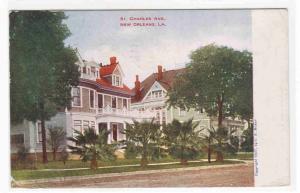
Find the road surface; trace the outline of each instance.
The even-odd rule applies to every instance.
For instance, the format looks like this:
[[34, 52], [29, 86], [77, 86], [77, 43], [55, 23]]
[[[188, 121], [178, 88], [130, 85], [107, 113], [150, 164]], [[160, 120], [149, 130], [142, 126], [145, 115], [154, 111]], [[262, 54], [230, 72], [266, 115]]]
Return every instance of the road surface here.
[[100, 188], [134, 188], [141, 187], [145, 188], [154, 187], [225, 187], [241, 187], [254, 186], [253, 164], [246, 164], [242, 165], [230, 166], [222, 168], [214, 168], [202, 169], [196, 168], [192, 170], [188, 170], [165, 172], [161, 172], [146, 174], [135, 174], [123, 176], [101, 177], [93, 179], [68, 180], [66, 181], [54, 182], [38, 183], [32, 184], [22, 185], [22, 187], [29, 188], [62, 188], [69, 187]]

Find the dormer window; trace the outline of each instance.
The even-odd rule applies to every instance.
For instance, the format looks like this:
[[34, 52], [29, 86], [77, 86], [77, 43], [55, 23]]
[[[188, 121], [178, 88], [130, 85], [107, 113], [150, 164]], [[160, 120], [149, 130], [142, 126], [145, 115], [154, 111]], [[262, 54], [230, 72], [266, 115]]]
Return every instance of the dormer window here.
[[122, 80], [120, 76], [118, 75], [112, 75], [112, 82], [113, 86], [118, 86], [118, 87], [122, 86]]

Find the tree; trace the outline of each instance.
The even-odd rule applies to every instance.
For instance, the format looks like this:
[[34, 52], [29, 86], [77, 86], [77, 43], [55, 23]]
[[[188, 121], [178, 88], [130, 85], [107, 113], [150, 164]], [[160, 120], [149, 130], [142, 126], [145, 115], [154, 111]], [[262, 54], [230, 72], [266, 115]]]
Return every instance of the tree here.
[[126, 141], [134, 143], [139, 154], [141, 154], [141, 167], [146, 167], [148, 163], [148, 158], [151, 154], [152, 150], [156, 147], [158, 138], [161, 138], [160, 133], [161, 133], [160, 129], [160, 125], [155, 123], [153, 118], [151, 121], [147, 121], [139, 122], [135, 120], [133, 120], [133, 124], [126, 123], [126, 128], [124, 129], [124, 133], [126, 136]]
[[199, 156], [200, 150], [201, 149], [200, 142], [201, 142], [200, 133], [203, 130], [197, 130], [198, 123], [193, 122], [193, 119], [190, 119], [182, 123], [176, 119], [164, 127], [163, 131], [165, 143], [168, 148], [170, 153], [172, 157], [179, 158], [181, 162], [181, 164], [187, 164], [188, 159], [193, 159]]
[[214, 152], [216, 152], [216, 161], [222, 162], [224, 159], [223, 152], [227, 152], [231, 150], [231, 149], [235, 147], [230, 143], [230, 138], [235, 131], [235, 130], [230, 131], [225, 127], [219, 127], [216, 129], [215, 130], [212, 126], [212, 136], [214, 140], [213, 145]]
[[236, 144], [236, 137], [232, 135], [237, 130], [233, 130], [229, 131], [226, 127], [221, 127], [216, 129], [212, 126], [209, 128], [207, 128], [205, 133], [201, 133], [202, 140], [203, 146], [207, 149], [208, 157], [208, 163], [211, 163], [211, 155], [213, 151], [217, 154], [216, 161], [223, 161], [224, 157], [223, 156], [223, 152], [235, 153], [237, 151], [238, 141]]
[[64, 40], [71, 34], [63, 21], [66, 17], [63, 12], [43, 11], [14, 11], [10, 13], [10, 68], [11, 66], [10, 75], [11, 80], [10, 85], [11, 124], [18, 123], [25, 119], [35, 122], [41, 120], [43, 159], [43, 163], [47, 163], [45, 120], [48, 120], [58, 112], [63, 110], [67, 107], [70, 107], [71, 95], [71, 87], [78, 85], [78, 79], [80, 75], [78, 67], [75, 63], [77, 59], [75, 51], [71, 48], [64, 45]]
[[55, 128], [48, 129], [48, 140], [47, 140], [49, 147], [50, 145], [53, 153], [53, 159], [55, 162], [56, 158], [56, 154], [60, 146], [64, 144], [66, 136], [66, 132], [62, 129], [64, 128], [57, 127], [53, 127]]
[[93, 128], [89, 128], [83, 131], [83, 133], [79, 131], [75, 130], [74, 129], [75, 135], [76, 136], [68, 138], [70, 141], [74, 143], [74, 145], [68, 145], [69, 149], [74, 153], [80, 155], [82, 161], [87, 162], [85, 161], [90, 161], [90, 165], [91, 169], [96, 169], [98, 168], [98, 164], [97, 160], [105, 161], [109, 160], [113, 160], [117, 158], [116, 157], [114, 153], [116, 149], [116, 145], [114, 144], [107, 144], [107, 138], [109, 134], [109, 131], [105, 130], [100, 130], [98, 135]]
[[231, 117], [240, 116], [243, 118], [252, 118], [252, 54], [247, 51], [239, 51], [223, 46], [218, 46], [211, 44], [193, 51], [190, 56], [191, 61], [187, 66], [184, 73], [176, 78], [174, 85], [168, 94], [168, 102], [170, 106], [193, 108], [200, 111], [204, 109], [210, 117], [214, 116], [218, 117], [218, 127], [222, 128], [222, 122], [224, 117], [233, 116]]

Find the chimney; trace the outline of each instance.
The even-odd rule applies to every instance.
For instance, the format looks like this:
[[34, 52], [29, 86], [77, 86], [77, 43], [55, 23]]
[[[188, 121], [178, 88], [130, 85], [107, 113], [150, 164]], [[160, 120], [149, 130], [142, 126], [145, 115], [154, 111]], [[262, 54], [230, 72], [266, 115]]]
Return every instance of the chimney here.
[[158, 71], [157, 80], [162, 80], [163, 76], [162, 66], [160, 65], [158, 65]]
[[110, 57], [110, 65], [118, 63], [117, 62], [117, 58], [115, 56], [111, 56], [113, 57]]
[[136, 74], [135, 88], [135, 99], [138, 100], [141, 98], [141, 92], [140, 85], [141, 87], [140, 83], [141, 84], [139, 80], [139, 76], [137, 75]]

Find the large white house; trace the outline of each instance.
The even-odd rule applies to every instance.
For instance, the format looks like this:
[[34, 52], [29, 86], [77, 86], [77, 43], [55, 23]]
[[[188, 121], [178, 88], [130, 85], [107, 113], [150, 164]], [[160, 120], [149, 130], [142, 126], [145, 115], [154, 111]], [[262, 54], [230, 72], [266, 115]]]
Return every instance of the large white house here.
[[[74, 135], [74, 130], [82, 131], [87, 128], [90, 127], [95, 129], [97, 134], [102, 129], [109, 130], [108, 143], [125, 139], [125, 136], [121, 133], [127, 123], [131, 123], [134, 118], [136, 121], [154, 118], [154, 112], [148, 111], [140, 111], [131, 109], [131, 98], [135, 95], [123, 82], [124, 74], [121, 66], [115, 57], [110, 57], [110, 63], [106, 65], [98, 64], [95, 62], [89, 62], [81, 59], [80, 55], [78, 54], [79, 61], [77, 62], [81, 75], [78, 86], [73, 88], [72, 89], [72, 102], [71, 109], [58, 113], [48, 121], [46, 121], [45, 128], [61, 127], [65, 129], [67, 137], [70, 137]], [[11, 132], [12, 152], [16, 152], [19, 145], [24, 145], [31, 153], [38, 152], [42, 152], [42, 143], [41, 126], [40, 122], [33, 123], [25, 120], [22, 124], [16, 125], [12, 125]]]

